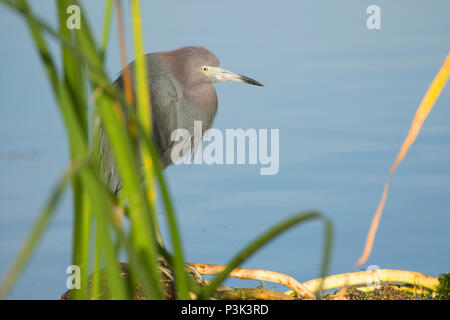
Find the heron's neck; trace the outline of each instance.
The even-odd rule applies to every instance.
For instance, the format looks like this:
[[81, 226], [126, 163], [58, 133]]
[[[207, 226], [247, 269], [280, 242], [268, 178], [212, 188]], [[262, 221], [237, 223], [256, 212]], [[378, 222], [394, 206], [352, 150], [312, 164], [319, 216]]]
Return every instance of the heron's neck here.
[[203, 83], [195, 85], [189, 86], [184, 86], [183, 90], [183, 94], [191, 106], [195, 108], [201, 109], [207, 111], [216, 111], [218, 103], [217, 96], [214, 86], [210, 83]]

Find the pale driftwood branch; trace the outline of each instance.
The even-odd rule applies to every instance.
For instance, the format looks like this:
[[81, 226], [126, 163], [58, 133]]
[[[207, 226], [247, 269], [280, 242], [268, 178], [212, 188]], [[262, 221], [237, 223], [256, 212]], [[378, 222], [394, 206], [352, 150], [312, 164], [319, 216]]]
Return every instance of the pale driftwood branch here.
[[[256, 269], [239, 268], [235, 268], [229, 275], [229, 277], [244, 279], [248, 279], [264, 281], [268, 281], [276, 283], [281, 284], [289, 288], [294, 292], [300, 297], [306, 297], [304, 298], [314, 299], [314, 294], [302, 284], [293, 278], [287, 275], [280, 273], [271, 271]], [[192, 266], [197, 269], [200, 274], [207, 275], [215, 275], [223, 271], [227, 267], [223, 265], [208, 264], [192, 263], [188, 264]]]
[[[322, 290], [325, 290], [350, 286], [369, 284], [376, 282], [387, 283], [403, 283], [425, 288], [432, 290], [437, 290], [439, 283], [438, 278], [431, 277], [417, 272], [409, 271], [385, 269], [381, 269], [377, 270], [365, 271], [341, 274], [330, 276], [325, 278], [322, 285]], [[310, 292], [315, 292], [319, 290], [321, 278], [317, 279], [312, 280], [302, 283]]]

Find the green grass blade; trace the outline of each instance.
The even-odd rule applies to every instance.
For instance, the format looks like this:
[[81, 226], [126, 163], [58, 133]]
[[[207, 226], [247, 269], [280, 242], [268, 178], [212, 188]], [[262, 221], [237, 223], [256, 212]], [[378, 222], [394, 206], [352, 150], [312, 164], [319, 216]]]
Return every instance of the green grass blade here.
[[[152, 118], [152, 112], [150, 90], [150, 86], [144, 47], [142, 36], [140, 9], [139, 0], [132, 0], [131, 5], [136, 61], [135, 83], [137, 88], [136, 92], [137, 100], [137, 120], [141, 125], [142, 132], [140, 133], [142, 137], [153, 137]], [[144, 172], [145, 185], [147, 190], [147, 198], [151, 211], [155, 233], [160, 245], [164, 246], [160, 232], [156, 214], [155, 203], [154, 174], [155, 159], [151, 154], [148, 144], [141, 138], [140, 141], [140, 148]], [[189, 299], [189, 295], [187, 285], [181, 253], [180, 247], [177, 247], [176, 256], [181, 257], [181, 264], [175, 264], [175, 270], [177, 297], [180, 299]], [[179, 262], [180, 258], [175, 260]]]
[[107, 48], [109, 33], [112, 9], [112, 0], [106, 0], [105, 3], [105, 10], [103, 28], [102, 38], [101, 49], [101, 56], [102, 60], [104, 60]]
[[[232, 270], [241, 264], [268, 242], [295, 225], [314, 219], [320, 219], [326, 222], [327, 230], [325, 238], [325, 243], [324, 258], [322, 261], [322, 277], [324, 272], [326, 273], [328, 266], [332, 240], [331, 229], [331, 223], [329, 223], [328, 219], [317, 212], [311, 212], [307, 213], [303, 213], [295, 215], [294, 216], [283, 221], [277, 225], [271, 228], [253, 241], [246, 247], [242, 250], [228, 263], [226, 268], [211, 281], [209, 285], [202, 290], [199, 295], [199, 299], [207, 299], [213, 292], [225, 279]], [[328, 265], [324, 266], [325, 262]]]
[[161, 168], [159, 154], [153, 141], [152, 138], [144, 134], [143, 126], [139, 120], [137, 124], [142, 137], [144, 137], [143, 141], [148, 149], [152, 158], [156, 175], [163, 200], [167, 216], [167, 220], [169, 228], [170, 236], [174, 252], [173, 263], [174, 261], [174, 269], [177, 288], [177, 297], [180, 299], [189, 299], [188, 281], [186, 276], [185, 269], [184, 257], [181, 240], [174, 207], [173, 207], [171, 198], [168, 187]]
[[[88, 122], [87, 107], [86, 100], [85, 83], [83, 78], [82, 63], [76, 56], [72, 50], [65, 46], [61, 46], [62, 52], [64, 72], [64, 79], [69, 92], [74, 103], [74, 105], [78, 119], [86, 136], [86, 140], [87, 142]], [[59, 24], [59, 29], [61, 37], [67, 39], [75, 45], [75, 39], [74, 34], [75, 30], [68, 29], [66, 23], [67, 16], [66, 9], [73, 3], [68, 0], [54, 0], [58, 10]]]
[[150, 220], [148, 204], [140, 184], [136, 156], [131, 144], [130, 138], [124, 123], [119, 118], [117, 114], [110, 108], [108, 103], [99, 102], [98, 106], [104, 127], [110, 139], [111, 144], [123, 183], [123, 189], [126, 194], [129, 201], [129, 210], [132, 227], [132, 231], [131, 236], [137, 251], [141, 253], [142, 262], [146, 265], [147, 269], [150, 274], [151, 284], [154, 292], [154, 296], [148, 298], [163, 298], [160, 289], [158, 265], [156, 258], [155, 238]]
[[[145, 136], [151, 136], [153, 131], [152, 126], [151, 98], [150, 96], [147, 65], [145, 55], [144, 47], [143, 45], [139, 4], [139, 0], [131, 0], [131, 7], [135, 49], [136, 61], [135, 76], [137, 103], [137, 119], [142, 123]], [[161, 237], [159, 233], [155, 207], [155, 195], [153, 181], [154, 173], [151, 156], [145, 144], [141, 140], [140, 147], [140, 152], [142, 160], [144, 178], [148, 202], [151, 209], [152, 220], [155, 227], [155, 232], [161, 245], [163, 245]]]
[[117, 254], [110, 235], [110, 226], [113, 224], [108, 190], [105, 187], [94, 172], [94, 170], [84, 170], [79, 174], [82, 176], [83, 184], [87, 191], [95, 218], [97, 224], [101, 235], [102, 244], [104, 249], [105, 255], [107, 262], [106, 273], [108, 277], [112, 298], [115, 299], [122, 300], [130, 298], [128, 291], [123, 279], [120, 278], [120, 273]]
[[95, 230], [96, 230], [95, 235], [95, 241], [94, 258], [93, 275], [91, 295], [91, 299], [96, 300], [98, 296], [99, 298], [100, 288], [100, 275], [102, 255], [101, 237], [99, 228], [96, 225]]
[[324, 222], [325, 231], [324, 232], [324, 243], [322, 252], [322, 260], [320, 272], [320, 276], [322, 280], [319, 287], [320, 292], [323, 284], [323, 279], [328, 275], [330, 266], [333, 240], [334, 232], [332, 224], [332, 222], [327, 218], [322, 217], [322, 221]]
[[[74, 214], [73, 241], [73, 255], [72, 264], [80, 267], [81, 273], [81, 290], [75, 290], [75, 299], [83, 299], [87, 298], [89, 244], [90, 238], [90, 220], [91, 218], [87, 201], [87, 196], [83, 190], [78, 176], [75, 176], [72, 181]], [[83, 134], [87, 140], [88, 134], [88, 124], [87, 109], [82, 70], [82, 65], [78, 58], [66, 47], [62, 45], [62, 53], [64, 72], [64, 80], [76, 109], [76, 114], [83, 130]], [[60, 0], [55, 3], [58, 9], [59, 22], [61, 35], [73, 41], [74, 38], [72, 32], [66, 27], [66, 9], [70, 6], [70, 2], [66, 0]], [[75, 157], [77, 153], [75, 150], [71, 150], [72, 157]]]

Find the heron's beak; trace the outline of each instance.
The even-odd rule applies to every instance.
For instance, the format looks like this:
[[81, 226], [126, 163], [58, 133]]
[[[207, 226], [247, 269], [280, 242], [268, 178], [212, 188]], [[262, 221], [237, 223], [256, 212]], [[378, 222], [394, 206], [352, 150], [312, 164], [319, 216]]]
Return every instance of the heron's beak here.
[[253, 85], [259, 86], [263, 86], [264, 85], [257, 81], [246, 76], [241, 75], [221, 68], [219, 67], [208, 67], [207, 75], [215, 77], [217, 82], [233, 81], [238, 82], [247, 83]]

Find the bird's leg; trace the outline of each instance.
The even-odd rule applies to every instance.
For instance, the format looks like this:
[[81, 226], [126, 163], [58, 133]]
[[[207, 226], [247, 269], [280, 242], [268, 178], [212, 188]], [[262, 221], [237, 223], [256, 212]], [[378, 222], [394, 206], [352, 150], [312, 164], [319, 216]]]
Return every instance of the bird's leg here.
[[158, 259], [158, 267], [161, 273], [165, 275], [169, 280], [173, 282], [174, 281], [174, 277], [173, 272], [168, 262], [163, 256], [159, 256]]
[[[164, 256], [160, 256], [158, 259], [159, 270], [166, 275], [169, 279], [173, 281], [174, 279], [173, 271], [168, 262]], [[196, 281], [202, 285], [206, 284], [204, 279], [200, 273], [195, 267], [188, 263], [185, 263], [185, 271], [193, 276], [193, 277]]]
[[192, 275], [193, 275], [194, 279], [202, 285], [206, 284], [204, 279], [197, 269], [193, 266], [188, 263], [185, 263], [185, 271]]
[[165, 267], [161, 265], [159, 265], [159, 268], [160, 272], [167, 276], [167, 277], [170, 281], [174, 282], [173, 272], [168, 268]]

